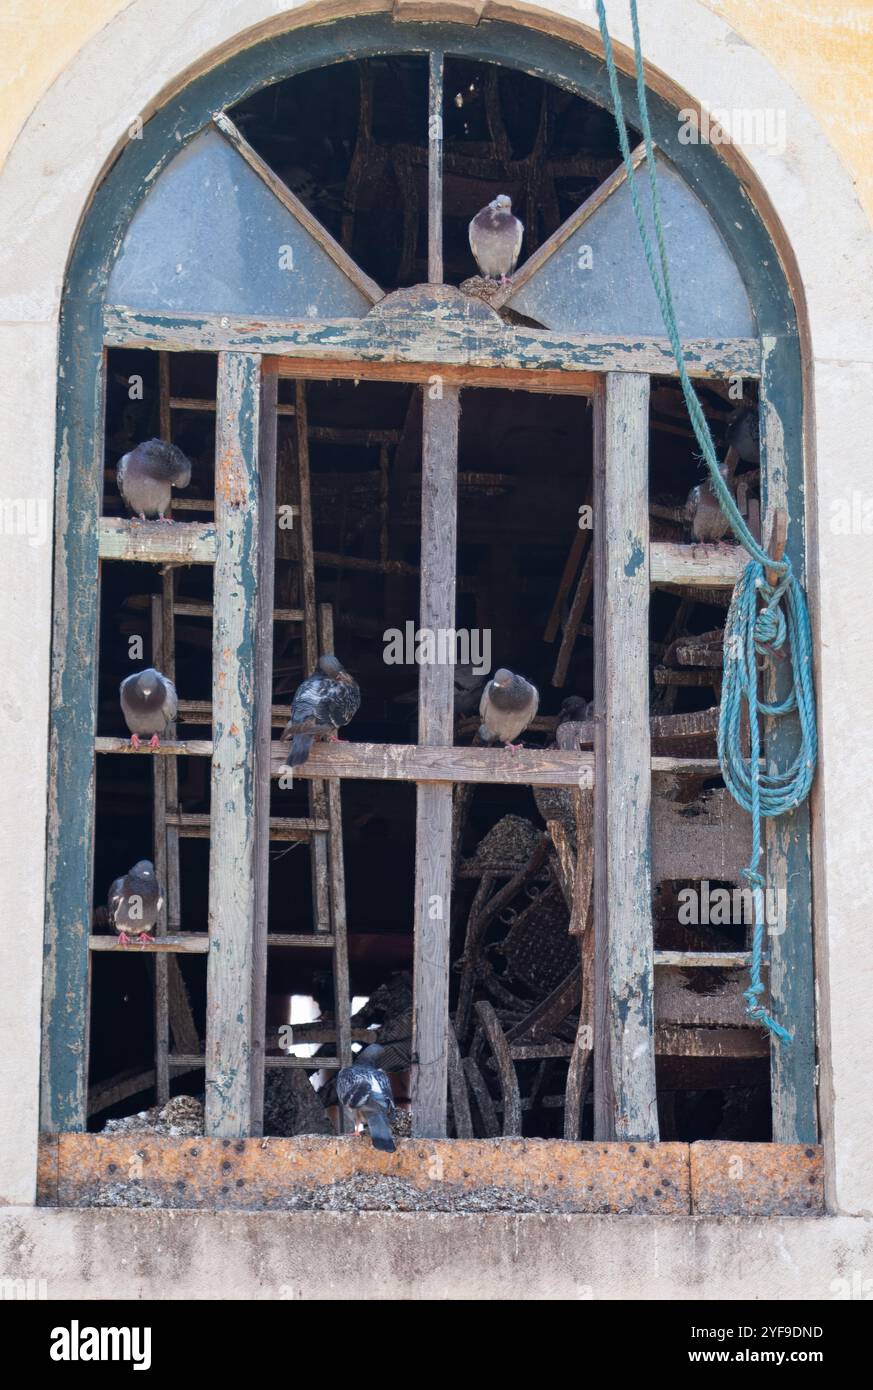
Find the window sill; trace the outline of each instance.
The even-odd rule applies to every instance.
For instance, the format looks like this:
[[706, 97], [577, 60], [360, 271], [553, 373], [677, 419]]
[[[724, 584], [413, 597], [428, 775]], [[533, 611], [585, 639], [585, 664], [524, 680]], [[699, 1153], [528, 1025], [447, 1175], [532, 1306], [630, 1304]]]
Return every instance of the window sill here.
[[363, 1136], [240, 1139], [65, 1133], [41, 1138], [38, 1200], [41, 1205], [69, 1207], [143, 1207], [212, 1210], [300, 1210], [493, 1211], [595, 1214], [814, 1216], [824, 1215], [823, 1151], [820, 1146], [710, 1141], [691, 1143], [607, 1143], [536, 1139], [442, 1140], [399, 1139], [396, 1154], [379, 1153]]

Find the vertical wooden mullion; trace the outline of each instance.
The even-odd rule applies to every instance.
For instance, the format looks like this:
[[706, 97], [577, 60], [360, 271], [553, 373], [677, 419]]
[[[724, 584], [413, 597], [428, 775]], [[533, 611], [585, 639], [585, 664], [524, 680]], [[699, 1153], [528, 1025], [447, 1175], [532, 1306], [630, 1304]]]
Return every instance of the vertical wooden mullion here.
[[41, 1127], [45, 1132], [86, 1129], [89, 990], [89, 940], [92, 912], [96, 726], [100, 584], [98, 540], [94, 517], [101, 513], [104, 462], [105, 356], [102, 348], [81, 345], [100, 343], [99, 313], [94, 309], [73, 307], [65, 315], [61, 338], [58, 419], [59, 459], [57, 477], [53, 645], [49, 763], [48, 864], [42, 1054]]
[[263, 1128], [268, 939], [273, 656], [273, 623], [277, 510], [277, 430], [278, 378], [273, 361], [263, 363], [258, 460], [259, 516], [257, 563], [258, 583], [256, 617], [255, 751], [254, 755], [255, 881], [254, 927], [252, 946], [251, 1091], [251, 1134], [261, 1135]]
[[[167, 840], [167, 770], [170, 763], [175, 764], [175, 758], [157, 757], [153, 759], [153, 798], [154, 862], [156, 876], [163, 889], [164, 903], [159, 915], [156, 927], [156, 937], [166, 935], [168, 906], [167, 897], [168, 867]], [[169, 997], [167, 955], [159, 952], [154, 957], [155, 1090], [156, 1103], [163, 1106], [169, 1098]], [[153, 667], [169, 675], [164, 647], [163, 600], [161, 595], [152, 595], [150, 608], [152, 647], [151, 655]]]
[[[452, 857], [452, 784], [418, 784], [417, 788], [415, 909], [414, 915], [413, 1130], [417, 1138], [446, 1136], [448, 1033], [449, 942]], [[422, 454], [420, 627], [437, 633], [455, 628], [457, 509], [457, 456], [460, 401], [458, 388], [443, 386], [441, 397], [432, 400], [429, 390], [424, 396]], [[451, 746], [454, 732], [452, 665], [436, 662], [419, 667], [419, 742], [429, 746]]]
[[[300, 593], [303, 612], [303, 637], [304, 677], [310, 675], [315, 669], [318, 658], [318, 628], [315, 587], [314, 547], [309, 452], [307, 394], [305, 381], [297, 380], [295, 388], [295, 421], [299, 500], [299, 523], [298, 552], [300, 567]], [[315, 832], [311, 840], [312, 894], [315, 931], [326, 933], [330, 932], [329, 861], [327, 838], [323, 832]], [[321, 781], [309, 781], [308, 792], [310, 815], [317, 820], [327, 820], [328, 806], [325, 784]]]
[[[816, 1019], [810, 864], [810, 809], [807, 801], [788, 814], [764, 821], [766, 880], [770, 909], [776, 907], [777, 920], [768, 925], [765, 949], [770, 953], [769, 984], [771, 1011], [794, 1035], [790, 1047], [771, 1040], [772, 1139], [778, 1143], [816, 1143], [818, 1135], [816, 1077]], [[762, 499], [763, 503], [762, 534], [766, 546], [770, 534], [774, 509], [784, 508], [790, 516], [786, 551], [799, 578], [804, 576], [803, 479], [802, 444], [798, 422], [793, 429], [788, 422], [797, 413], [781, 408], [788, 382], [800, 379], [799, 347], [795, 339], [765, 341], [760, 397]], [[793, 717], [764, 722], [765, 758], [784, 768], [793, 756], [797, 745], [797, 727]], [[765, 698], [771, 702], [784, 699], [789, 675], [788, 662], [771, 662]]]
[[[332, 779], [326, 785], [327, 809], [329, 828], [327, 841], [330, 878], [331, 929], [334, 940], [333, 957], [334, 1012], [336, 1035], [336, 1055], [344, 1066], [352, 1061], [351, 1040], [351, 999], [349, 973], [348, 939], [345, 886], [341, 783], [339, 779]], [[333, 609], [329, 603], [318, 605], [319, 632], [322, 648], [332, 652], [334, 645]], [[339, 1120], [341, 1127], [345, 1120], [340, 1106]]]
[[216, 435], [215, 510], [217, 545], [213, 591], [212, 704], [213, 738], [210, 815], [209, 918], [210, 945], [207, 968], [206, 1133], [230, 1138], [248, 1134], [251, 1110], [251, 1030], [255, 891], [254, 816], [256, 649], [259, 529], [258, 449], [260, 426], [261, 357], [244, 351], [219, 353]]
[[438, 50], [432, 50], [429, 57], [428, 126], [428, 281], [433, 284], [442, 284], [444, 276], [443, 255], [443, 116], [444, 54]]
[[651, 773], [649, 717], [648, 413], [649, 379], [644, 374], [608, 373], [599, 385], [595, 421], [595, 545], [597, 592], [595, 598], [595, 973], [597, 996], [595, 1011], [595, 1137], [650, 1141], [658, 1137], [655, 1071], [650, 849]]

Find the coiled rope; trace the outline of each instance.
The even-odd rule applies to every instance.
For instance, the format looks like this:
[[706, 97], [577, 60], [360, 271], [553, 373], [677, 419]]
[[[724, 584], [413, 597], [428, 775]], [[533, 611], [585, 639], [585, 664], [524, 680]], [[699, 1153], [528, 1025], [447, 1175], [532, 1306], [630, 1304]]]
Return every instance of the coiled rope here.
[[[765, 916], [761, 818], [783, 815], [798, 806], [810, 792], [817, 759], [817, 735], [812, 666], [812, 638], [806, 598], [788, 558], [772, 559], [751, 533], [720, 470], [710, 428], [687, 371], [678, 330], [664, 236], [654, 150], [648, 110], [636, 0], [630, 0], [635, 59], [637, 97], [645, 147], [658, 258], [658, 267], [640, 202], [610, 35], [607, 27], [604, 0], [596, 2], [617, 129], [631, 200], [652, 282], [655, 289], [695, 436], [709, 471], [712, 487], [739, 543], [752, 557], [735, 587], [725, 627], [723, 684], [718, 733], [718, 756], [725, 784], [736, 801], [752, 815], [752, 853], [744, 874], [753, 894], [754, 920], [749, 986], [744, 993], [747, 1013], [782, 1043], [791, 1042], [791, 1034], [764, 1008], [762, 970]], [[779, 718], [797, 710], [800, 742], [791, 764], [782, 771], [771, 765], [762, 772], [760, 716]], [[783, 701], [771, 705], [758, 699], [759, 661], [782, 656], [786, 641], [790, 652], [791, 682]], [[749, 757], [743, 756], [743, 707], [748, 711]]]

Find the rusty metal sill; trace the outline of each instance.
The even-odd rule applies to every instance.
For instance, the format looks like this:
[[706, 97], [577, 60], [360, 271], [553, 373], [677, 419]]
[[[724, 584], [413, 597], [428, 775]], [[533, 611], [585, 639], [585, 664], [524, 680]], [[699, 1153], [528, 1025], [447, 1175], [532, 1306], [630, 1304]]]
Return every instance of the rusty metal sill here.
[[730, 1142], [662, 1143], [599, 1143], [540, 1139], [434, 1140], [400, 1139], [395, 1154], [380, 1153], [363, 1136], [242, 1139], [65, 1133], [41, 1138], [38, 1203], [68, 1207], [154, 1207], [208, 1210], [302, 1210], [501, 1211], [600, 1214], [814, 1216], [824, 1213], [823, 1156], [820, 1146]]

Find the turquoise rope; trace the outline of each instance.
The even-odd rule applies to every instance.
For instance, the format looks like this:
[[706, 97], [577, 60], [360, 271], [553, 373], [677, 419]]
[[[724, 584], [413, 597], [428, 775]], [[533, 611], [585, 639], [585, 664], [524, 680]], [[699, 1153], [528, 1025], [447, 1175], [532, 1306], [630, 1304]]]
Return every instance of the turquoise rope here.
[[[715, 493], [738, 541], [752, 557], [735, 588], [725, 628], [724, 675], [718, 733], [718, 755], [727, 790], [752, 817], [752, 853], [744, 875], [752, 890], [755, 911], [749, 985], [744, 994], [748, 1014], [782, 1043], [791, 1043], [791, 1034], [766, 1011], [759, 997], [766, 991], [762, 977], [764, 930], [764, 878], [760, 870], [762, 851], [761, 818], [783, 815], [801, 804], [810, 791], [817, 760], [817, 734], [812, 672], [812, 636], [805, 595], [788, 558], [773, 561], [751, 533], [720, 470], [709, 425], [687, 372], [678, 330], [664, 236], [655, 158], [649, 116], [636, 0], [630, 0], [638, 101], [645, 148], [659, 265], [656, 261], [640, 202], [610, 36], [607, 27], [604, 0], [596, 0], [615, 118], [631, 199], [647, 263], [673, 353], [686, 405]], [[778, 717], [797, 711], [800, 735], [797, 753], [788, 768], [760, 770], [761, 736], [759, 716]], [[758, 698], [758, 658], [775, 658], [788, 642], [792, 682], [782, 702], [768, 705]], [[743, 707], [748, 711], [749, 758], [743, 756]], [[771, 587], [764, 571], [774, 571], [778, 581]]]

